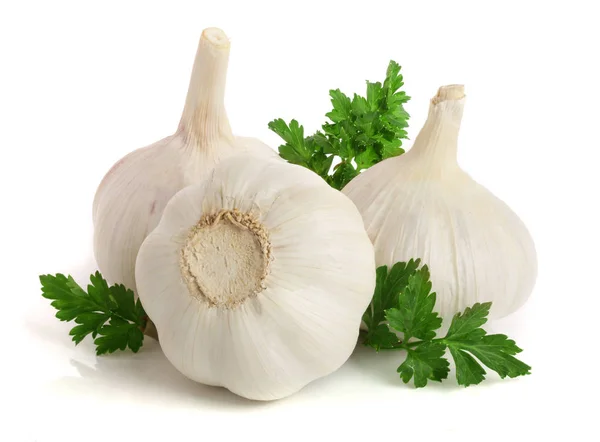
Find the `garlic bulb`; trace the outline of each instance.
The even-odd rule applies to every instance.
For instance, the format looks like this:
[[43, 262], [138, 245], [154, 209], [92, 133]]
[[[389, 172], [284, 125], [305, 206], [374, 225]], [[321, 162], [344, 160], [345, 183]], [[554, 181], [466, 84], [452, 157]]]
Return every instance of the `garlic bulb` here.
[[108, 280], [114, 283], [121, 283], [135, 291], [134, 269], [137, 252], [144, 239], [156, 226], [169, 199], [178, 191], [188, 185], [200, 182], [220, 160], [240, 152], [250, 152], [261, 155], [275, 157], [275, 152], [258, 140], [233, 136], [229, 124], [224, 106], [225, 85], [230, 46], [227, 36], [220, 29], [210, 28], [203, 31], [198, 48], [182, 118], [176, 133], [147, 147], [132, 152], [115, 164], [102, 180], [95, 197], [93, 209], [94, 233], [94, 252], [99, 269]]
[[143, 243], [137, 259], [136, 274], [138, 293], [146, 311], [157, 327], [161, 347], [172, 364], [187, 377], [204, 384], [222, 386], [243, 397], [258, 400], [272, 400], [291, 395], [313, 380], [333, 372], [347, 360], [356, 345], [362, 315], [371, 300], [375, 283], [374, 252], [357, 209], [347, 197], [330, 187], [317, 175], [302, 167], [252, 156], [238, 156], [220, 163], [205, 182], [181, 190], [169, 202], [159, 224]]
[[518, 309], [532, 292], [537, 272], [536, 254], [533, 242], [524, 224], [508, 206], [475, 181], [458, 166], [457, 159], [457, 139], [465, 101], [463, 85], [442, 86], [431, 101], [428, 118], [409, 152], [401, 156], [388, 159], [367, 170], [352, 180], [343, 190], [357, 206], [362, 215], [368, 233], [375, 247], [377, 266], [389, 265], [412, 258], [420, 258], [430, 266], [433, 286], [437, 294], [437, 310], [444, 316], [451, 316], [476, 302], [493, 301], [490, 317], [503, 317]]

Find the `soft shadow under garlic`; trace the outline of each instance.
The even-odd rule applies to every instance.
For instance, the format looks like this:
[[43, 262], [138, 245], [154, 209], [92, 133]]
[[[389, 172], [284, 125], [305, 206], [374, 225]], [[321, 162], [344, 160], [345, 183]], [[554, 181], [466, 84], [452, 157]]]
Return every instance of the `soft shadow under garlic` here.
[[266, 402], [249, 401], [233, 394], [223, 388], [206, 386], [194, 382], [181, 375], [167, 360], [156, 341], [148, 340], [138, 354], [120, 353], [97, 357], [94, 365], [75, 359], [71, 359], [71, 364], [77, 371], [79, 376], [67, 376], [50, 383], [46, 388], [60, 391], [61, 395], [68, 394], [79, 396], [88, 393], [99, 399], [114, 402], [131, 399], [148, 405], [159, 404], [163, 406], [177, 407], [210, 405], [213, 410], [215, 407], [227, 409], [237, 408], [244, 409], [268, 406]]

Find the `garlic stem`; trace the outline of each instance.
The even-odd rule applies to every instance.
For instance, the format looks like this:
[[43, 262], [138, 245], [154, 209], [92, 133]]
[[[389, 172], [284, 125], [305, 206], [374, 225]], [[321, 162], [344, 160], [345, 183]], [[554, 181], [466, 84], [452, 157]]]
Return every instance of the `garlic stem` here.
[[449, 85], [440, 87], [436, 96], [431, 99], [428, 117], [422, 129], [416, 139], [412, 148], [409, 152], [412, 155], [426, 157], [433, 172], [438, 172], [443, 169], [457, 167], [457, 145], [459, 130], [463, 112], [465, 97], [463, 85]]
[[224, 106], [224, 101], [226, 78], [230, 48], [229, 39], [223, 31], [217, 28], [209, 28], [204, 30], [201, 36], [197, 51], [183, 113], [179, 127], [186, 135], [189, 142], [205, 148], [211, 145], [216, 139], [225, 138], [233, 141], [233, 137]]

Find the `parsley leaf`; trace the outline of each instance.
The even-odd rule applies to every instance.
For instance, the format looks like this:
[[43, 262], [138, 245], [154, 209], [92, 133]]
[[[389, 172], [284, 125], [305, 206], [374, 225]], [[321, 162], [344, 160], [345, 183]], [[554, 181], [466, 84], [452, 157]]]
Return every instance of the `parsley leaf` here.
[[441, 327], [442, 319], [436, 312], [433, 312], [436, 300], [436, 294], [431, 292], [431, 283], [429, 280], [430, 275], [426, 265], [421, 268], [408, 277], [408, 283], [402, 293], [398, 298], [397, 307], [386, 310], [385, 314], [390, 327], [404, 334], [404, 340], [407, 341], [413, 337], [423, 340], [432, 340], [436, 335], [435, 331]]
[[450, 347], [450, 352], [455, 362], [456, 368], [456, 378], [459, 385], [469, 386], [478, 384], [484, 380], [486, 372], [476, 360], [468, 353], [460, 350], [453, 346]]
[[[379, 326], [385, 319], [385, 311], [397, 305], [398, 294], [407, 286], [409, 278], [417, 269], [420, 264], [420, 260], [411, 260], [407, 263], [401, 262], [395, 264], [388, 273], [388, 266], [381, 266], [376, 271], [376, 286], [373, 298], [369, 306], [363, 316], [363, 320], [369, 331], [366, 338], [367, 346], [370, 341], [370, 337], [369, 333], [374, 333], [377, 329], [379, 338], [375, 337], [373, 342], [378, 346], [383, 333]], [[388, 329], [389, 333], [395, 336], [395, 334]], [[382, 325], [386, 330], [388, 325]]]
[[129, 348], [135, 353], [142, 347], [144, 336], [143, 331], [147, 324], [148, 318], [139, 300], [135, 300], [133, 292], [119, 284], [111, 286], [103, 279], [100, 272], [90, 275], [90, 283], [86, 291], [74, 281], [72, 277], [61, 274], [51, 275], [43, 275], [39, 277], [42, 287], [42, 296], [53, 301], [51, 305], [58, 310], [56, 317], [63, 321], [70, 321], [74, 320], [77, 325], [72, 328], [69, 333], [77, 346], [85, 337], [91, 334], [96, 346], [96, 353], [99, 355]]
[[448, 377], [449, 369], [449, 362], [444, 357], [446, 348], [444, 344], [432, 342], [426, 342], [413, 349], [407, 349], [407, 359], [399, 366], [398, 371], [404, 383], [408, 383], [414, 375], [414, 385], [418, 388], [426, 386], [428, 381], [431, 380], [440, 382]]
[[307, 147], [304, 136], [304, 129], [296, 120], [292, 120], [288, 126], [283, 119], [278, 119], [269, 123], [269, 128], [283, 138], [286, 144], [279, 147], [280, 155], [290, 163], [297, 164], [308, 167], [313, 153], [312, 150]]
[[[482, 326], [487, 320], [492, 303], [477, 303], [454, 316], [446, 336], [442, 338], [436, 338], [436, 332], [442, 324], [442, 319], [434, 310], [436, 297], [432, 290], [428, 266], [420, 266], [420, 259], [395, 264], [389, 272], [385, 265], [377, 269], [376, 286], [372, 301], [362, 319], [367, 328], [364, 344], [378, 350], [406, 350], [406, 358], [397, 370], [403, 382], [408, 383], [412, 378], [416, 388], [425, 387], [429, 381], [441, 381], [449, 375], [449, 363], [445, 355], [448, 348], [456, 367], [456, 378], [459, 385], [467, 386], [480, 383], [485, 379], [486, 371], [482, 364], [499, 374], [501, 378], [514, 377], [530, 374], [531, 367], [513, 356], [522, 351], [513, 340], [502, 334], [487, 335]], [[404, 335], [401, 341], [394, 331], [400, 332]]]
[[484, 330], [480, 328], [483, 324], [487, 322], [487, 314], [488, 316], [492, 303], [488, 302], [486, 303], [477, 303], [470, 307], [466, 308], [463, 313], [457, 313], [454, 317], [446, 336], [446, 341], [454, 340], [458, 341], [463, 340], [477, 340], [486, 334]]
[[396, 305], [397, 298], [399, 293], [406, 288], [410, 276], [415, 273], [420, 264], [420, 260], [411, 260], [407, 263], [401, 262], [395, 264], [388, 273], [388, 266], [381, 266], [376, 271], [376, 286], [373, 298], [369, 307], [363, 316], [363, 320], [369, 325], [375, 327], [384, 321], [386, 310]]
[[398, 339], [397, 335], [390, 330], [386, 324], [380, 324], [374, 328], [369, 328], [369, 332], [365, 338], [364, 344], [373, 348], [378, 351], [384, 348], [391, 348], [398, 343]]
[[476, 361], [464, 363], [466, 359], [474, 359], [468, 354], [470, 353], [485, 365], [499, 374], [501, 378], [509, 377], [513, 378], [519, 376], [530, 374], [531, 367], [514, 357], [513, 355], [521, 351], [516, 345], [514, 341], [509, 339], [506, 335], [498, 334], [493, 335], [485, 335], [481, 339], [470, 342], [468, 341], [445, 341], [450, 350], [452, 355], [455, 360], [457, 369], [457, 380], [459, 384], [467, 386], [481, 382], [484, 378], [485, 371], [481, 367], [481, 374], [474, 379], [466, 379], [465, 372], [472, 372], [474, 363], [478, 365]]
[[[304, 138], [304, 128], [295, 120], [291, 120], [289, 125], [282, 119], [273, 120], [268, 125], [270, 129], [281, 137], [285, 143], [279, 147], [280, 156], [288, 162], [306, 167], [318, 174], [337, 190], [341, 189], [362, 170], [366, 169], [383, 160], [404, 153], [401, 140], [406, 139], [409, 115], [402, 106], [411, 99], [400, 88], [404, 85], [400, 67], [395, 61], [390, 61], [383, 84], [379, 82], [367, 82], [366, 98], [355, 94], [352, 99], [338, 89], [329, 92], [333, 109], [325, 115], [330, 120], [322, 125], [322, 129], [311, 136]], [[332, 167], [334, 159], [339, 161]]]
[[[501, 378], [518, 376], [530, 374], [531, 367], [514, 357], [514, 355], [522, 351], [513, 340], [502, 334], [489, 335], [480, 327], [486, 322], [492, 303], [476, 303], [462, 313], [455, 314], [450, 327], [443, 341], [448, 347], [456, 363], [458, 384], [466, 386], [479, 383], [484, 380], [486, 372], [471, 355], [475, 357], [485, 365], [498, 373]], [[479, 369], [474, 367], [479, 365]]]

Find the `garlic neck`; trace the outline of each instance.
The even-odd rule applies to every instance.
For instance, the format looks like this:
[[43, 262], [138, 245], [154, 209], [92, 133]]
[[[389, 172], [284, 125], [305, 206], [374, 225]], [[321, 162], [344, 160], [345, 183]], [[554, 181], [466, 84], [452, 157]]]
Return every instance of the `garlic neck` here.
[[426, 161], [433, 172], [451, 168], [458, 168], [457, 157], [457, 148], [458, 136], [465, 102], [464, 87], [460, 85], [441, 86], [436, 96], [431, 99], [428, 117], [423, 127], [417, 137], [410, 151], [411, 155]]
[[189, 86], [185, 105], [178, 130], [184, 133], [189, 142], [203, 148], [208, 148], [216, 141], [223, 138], [232, 141], [233, 137], [224, 106], [224, 101], [226, 78], [230, 48], [229, 40], [222, 30], [215, 28], [208, 28], [203, 31], [198, 47]]

